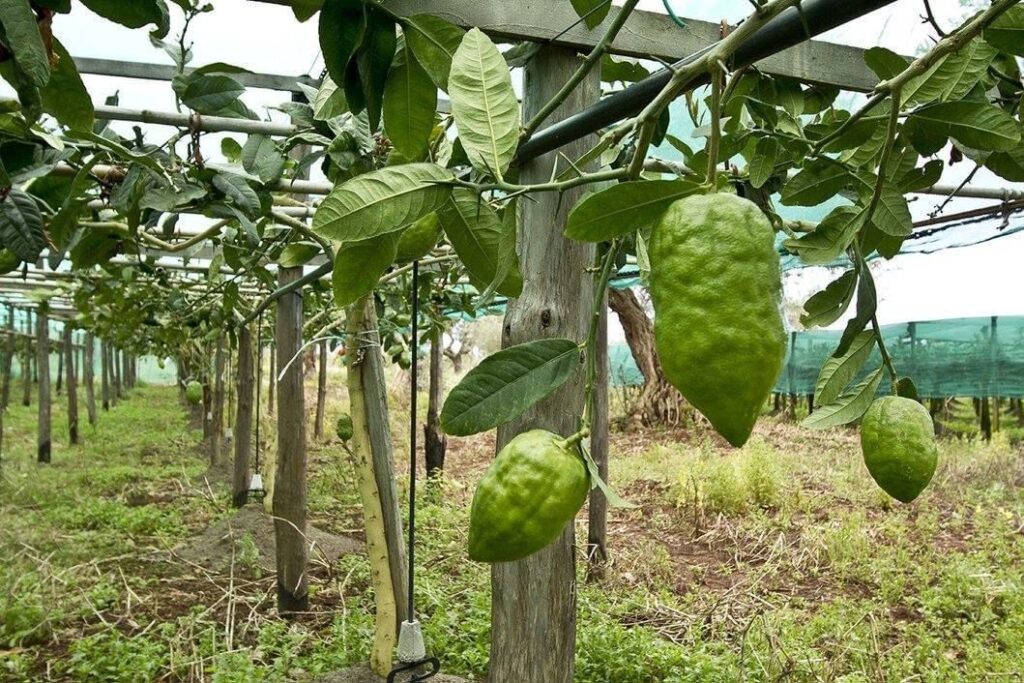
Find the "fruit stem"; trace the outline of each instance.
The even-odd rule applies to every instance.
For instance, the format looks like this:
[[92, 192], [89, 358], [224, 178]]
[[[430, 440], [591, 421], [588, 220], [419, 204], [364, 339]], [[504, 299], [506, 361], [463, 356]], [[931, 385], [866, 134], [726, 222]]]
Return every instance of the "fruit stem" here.
[[561, 442], [566, 447], [571, 447], [577, 445], [590, 436], [591, 432], [590, 427], [584, 427]]

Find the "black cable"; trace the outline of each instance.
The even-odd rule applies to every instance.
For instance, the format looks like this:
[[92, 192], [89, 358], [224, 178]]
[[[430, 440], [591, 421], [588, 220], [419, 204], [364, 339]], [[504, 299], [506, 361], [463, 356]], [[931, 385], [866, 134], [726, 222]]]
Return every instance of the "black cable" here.
[[411, 392], [410, 405], [410, 449], [409, 518], [408, 556], [408, 622], [415, 622], [414, 599], [414, 575], [416, 488], [417, 426], [418, 334], [418, 261], [413, 261], [412, 268], [411, 324], [412, 328]]

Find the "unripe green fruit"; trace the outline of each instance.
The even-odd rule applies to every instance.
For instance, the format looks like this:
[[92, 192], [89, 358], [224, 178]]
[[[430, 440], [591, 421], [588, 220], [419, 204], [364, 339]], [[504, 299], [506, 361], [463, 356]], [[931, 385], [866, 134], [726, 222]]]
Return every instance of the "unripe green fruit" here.
[[344, 442], [351, 440], [354, 434], [354, 427], [352, 419], [350, 415], [344, 412], [338, 419], [336, 425], [336, 431], [339, 438]]
[[860, 432], [863, 457], [869, 472], [878, 485], [892, 497], [905, 503], [909, 503], [918, 497], [931, 481], [936, 467], [938, 454], [934, 436], [934, 426], [928, 410], [919, 403], [907, 398], [889, 396], [875, 400], [862, 419]]
[[469, 537], [469, 557], [475, 560], [490, 563], [520, 560], [540, 550], [554, 541], [583, 505], [590, 489], [590, 476], [576, 446], [556, 434], [543, 430], [533, 430], [518, 435], [503, 448], [492, 462], [476, 489], [471, 510]]
[[0, 275], [8, 273], [18, 268], [22, 262], [20, 258], [11, 251], [7, 249], [0, 249]]
[[735, 447], [745, 444], [781, 370], [785, 358], [787, 337], [780, 311], [781, 273], [771, 224], [755, 204], [732, 194], [712, 194], [685, 198], [672, 204], [654, 228], [649, 252], [651, 265], [650, 289], [655, 310], [655, 337], [658, 354], [668, 381], [711, 422], [712, 426]]
[[204, 393], [203, 386], [200, 382], [193, 380], [188, 383], [186, 387], [186, 398], [189, 403], [196, 406], [202, 402]]
[[396, 263], [407, 263], [418, 260], [429, 254], [437, 243], [441, 233], [441, 225], [437, 213], [431, 213], [409, 226], [402, 234], [398, 242], [396, 258]]

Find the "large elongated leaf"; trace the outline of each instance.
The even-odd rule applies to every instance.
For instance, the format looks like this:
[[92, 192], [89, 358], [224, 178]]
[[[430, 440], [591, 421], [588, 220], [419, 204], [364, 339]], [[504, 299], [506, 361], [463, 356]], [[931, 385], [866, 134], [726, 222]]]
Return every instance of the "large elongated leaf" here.
[[855, 270], [849, 270], [832, 282], [823, 290], [811, 296], [804, 305], [804, 313], [801, 317], [801, 322], [806, 328], [826, 326], [836, 321], [848, 308], [852, 300], [857, 284], [857, 275]]
[[874, 347], [876, 337], [874, 330], [867, 330], [857, 335], [847, 352], [841, 357], [829, 357], [821, 368], [815, 389], [815, 402], [820, 405], [826, 405], [835, 401], [849, 384], [856, 376], [870, 355]]
[[384, 95], [384, 119], [385, 131], [397, 151], [409, 160], [425, 157], [434, 123], [437, 101], [437, 89], [425, 71], [406, 46], [399, 54], [389, 76]]
[[611, 8], [611, 3], [606, 0], [571, 0], [572, 5], [578, 16], [583, 19], [586, 26], [590, 29], [594, 29], [603, 22], [608, 15]]
[[873, 278], [869, 268], [864, 264], [860, 270], [857, 297], [856, 315], [847, 324], [833, 357], [840, 357], [847, 352], [857, 335], [861, 333], [872, 319], [877, 309], [877, 294]]
[[335, 302], [338, 307], [347, 306], [373, 291], [385, 270], [394, 262], [401, 233], [397, 232], [389, 232], [364, 241], [346, 243], [336, 254], [332, 279]]
[[376, 133], [380, 124], [383, 108], [384, 93], [389, 71], [394, 60], [397, 43], [396, 24], [390, 16], [369, 4], [366, 8], [366, 30], [361, 44], [356, 54], [356, 63], [371, 132]]
[[445, 183], [453, 178], [451, 172], [434, 164], [420, 163], [390, 167], [359, 176], [335, 188], [321, 204], [313, 219], [312, 229], [325, 237], [340, 241], [358, 241], [401, 229], [444, 205], [451, 194], [451, 186]]
[[509, 69], [502, 55], [488, 37], [478, 29], [473, 29], [466, 34], [453, 59], [448, 85], [452, 103], [452, 112], [462, 144], [472, 165], [479, 170], [500, 177], [507, 169], [517, 149], [520, 124], [520, 108], [513, 88]]
[[567, 381], [580, 364], [580, 348], [575, 342], [565, 339], [546, 339], [527, 343], [505, 349], [488, 357], [466, 375], [447, 397], [440, 418], [442, 428], [450, 435], [465, 436], [486, 431], [513, 420]]
[[28, 0], [3, 0], [0, 4], [0, 22], [6, 35], [6, 39], [14, 60], [20, 70], [28, 79], [30, 83], [40, 88], [47, 84], [51, 75], [49, 57], [36, 20], [36, 16], [30, 5]]
[[779, 144], [773, 137], [763, 137], [756, 146], [754, 155], [749, 164], [749, 177], [751, 185], [755, 188], [761, 188], [772, 175], [780, 151]]
[[970, 42], [960, 50], [944, 58], [922, 75], [910, 81], [902, 92], [904, 106], [943, 101], [954, 101], [963, 98], [986, 74], [988, 68], [996, 57], [997, 51], [984, 41], [975, 40]]
[[829, 265], [842, 256], [864, 223], [864, 210], [854, 206], [841, 206], [833, 210], [817, 227], [814, 231], [796, 239], [789, 238], [783, 243], [786, 248], [797, 253], [806, 265]]
[[321, 11], [318, 30], [321, 49], [325, 65], [332, 80], [339, 84], [344, 83], [346, 71], [350, 61], [362, 41], [366, 26], [366, 20], [362, 2], [358, 0], [326, 0]]
[[911, 135], [915, 132], [928, 131], [929, 135], [942, 135], [953, 138], [959, 142], [974, 149], [992, 151], [1006, 151], [1012, 149], [1020, 142], [1021, 134], [1018, 122], [1004, 110], [986, 102], [958, 101], [941, 103], [923, 107], [915, 111], [907, 120], [905, 127]]
[[800, 206], [816, 206], [835, 195], [847, 184], [853, 179], [851, 175], [841, 164], [818, 160], [810, 162], [796, 175], [787, 182], [781, 193], [782, 204]]
[[9, 249], [23, 261], [34, 262], [39, 256], [45, 246], [45, 241], [42, 216], [36, 203], [31, 197], [19, 188], [12, 188], [7, 196], [0, 204], [0, 248]]
[[272, 138], [262, 135], [251, 135], [242, 150], [242, 160], [243, 166], [246, 171], [259, 177], [262, 183], [266, 185], [273, 183], [281, 178], [286, 164], [286, 158], [278, 149]]
[[249, 218], [253, 218], [260, 213], [261, 205], [257, 194], [244, 178], [235, 174], [219, 173], [212, 180], [214, 187], [220, 191], [233, 202], [235, 206]]
[[804, 427], [821, 430], [850, 423], [862, 417], [873, 401], [884, 373], [880, 367], [850, 391], [844, 394], [832, 403], [815, 408], [815, 411], [801, 422]]
[[1000, 50], [1019, 56], [1024, 56], [1024, 6], [1016, 5], [999, 17], [983, 32], [983, 36], [986, 41]]
[[569, 216], [565, 233], [568, 238], [586, 242], [601, 242], [645, 228], [659, 219], [673, 202], [697, 192], [701, 188], [698, 184], [684, 180], [664, 180], [660, 181], [640, 181], [621, 183], [589, 195], [576, 205]]
[[452, 194], [451, 199], [438, 213], [445, 233], [469, 273], [471, 281], [481, 291], [488, 290], [504, 269], [506, 273], [502, 282], [492, 289], [505, 296], [518, 297], [522, 292], [523, 281], [518, 268], [518, 260], [512, 253], [513, 263], [502, 263], [511, 256], [506, 252], [510, 246], [505, 238], [507, 232], [495, 212], [470, 191], [457, 188]]
[[407, 17], [403, 24], [406, 40], [416, 59], [427, 72], [437, 87], [447, 92], [452, 61], [465, 35], [465, 30], [439, 17], [424, 14]]
[[166, 35], [169, 24], [169, 14], [164, 0], [81, 0], [83, 4], [98, 15], [129, 28], [141, 28], [150, 24], [156, 24], [158, 37]]
[[884, 183], [878, 204], [872, 217], [871, 221], [879, 230], [888, 235], [898, 237], [905, 237], [911, 234], [913, 227], [911, 213], [906, 199], [900, 190], [888, 183]]
[[61, 124], [74, 129], [87, 130], [93, 127], [95, 113], [93, 103], [72, 58], [63, 45], [54, 38], [53, 45], [54, 53], [58, 56], [59, 60], [52, 73], [49, 82], [41, 91], [41, 95], [44, 111], [54, 116]]
[[233, 78], [223, 75], [201, 75], [190, 78], [188, 84], [183, 91], [181, 99], [186, 106], [200, 113], [213, 115], [221, 111], [233, 103], [239, 96], [245, 92], [245, 87]]

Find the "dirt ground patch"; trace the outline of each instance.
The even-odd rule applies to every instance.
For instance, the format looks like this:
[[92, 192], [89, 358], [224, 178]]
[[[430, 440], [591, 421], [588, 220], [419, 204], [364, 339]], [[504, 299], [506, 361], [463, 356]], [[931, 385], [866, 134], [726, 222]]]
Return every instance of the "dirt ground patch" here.
[[[364, 666], [357, 666], [341, 671], [332, 673], [317, 679], [314, 683], [381, 683], [385, 680], [372, 673], [368, 667]], [[433, 683], [468, 683], [467, 679], [461, 678], [441, 673], [429, 680]]]
[[[230, 517], [217, 521], [185, 545], [175, 550], [177, 556], [215, 571], [227, 571], [234, 560], [235, 565], [257, 567], [264, 572], [275, 572], [276, 566], [274, 520], [256, 505], [249, 505]], [[363, 542], [350, 538], [331, 534], [311, 526], [307, 532], [310, 547], [310, 561], [314, 564], [331, 564], [343, 555], [364, 552]]]

